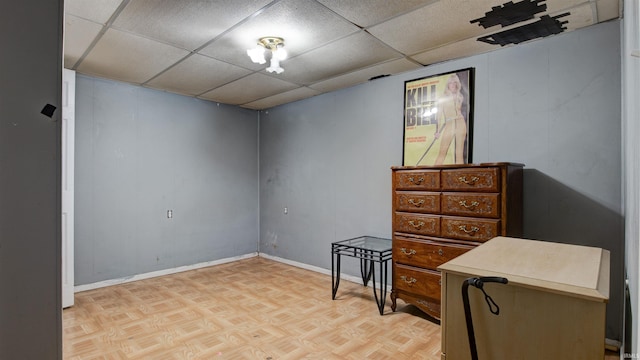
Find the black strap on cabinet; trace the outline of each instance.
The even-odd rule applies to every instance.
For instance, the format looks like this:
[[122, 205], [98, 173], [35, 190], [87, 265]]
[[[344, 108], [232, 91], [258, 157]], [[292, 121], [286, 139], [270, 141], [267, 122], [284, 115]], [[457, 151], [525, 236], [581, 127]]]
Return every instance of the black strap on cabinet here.
[[475, 336], [473, 327], [472, 318], [469, 301], [468, 290], [469, 284], [483, 291], [484, 296], [489, 308], [490, 312], [495, 315], [499, 315], [500, 308], [490, 296], [486, 292], [483, 287], [485, 283], [492, 282], [504, 284], [508, 283], [508, 279], [501, 277], [474, 277], [472, 278], [468, 278], [463, 282], [462, 289], [462, 293], [468, 337], [472, 360], [478, 360], [477, 347], [475, 340]]

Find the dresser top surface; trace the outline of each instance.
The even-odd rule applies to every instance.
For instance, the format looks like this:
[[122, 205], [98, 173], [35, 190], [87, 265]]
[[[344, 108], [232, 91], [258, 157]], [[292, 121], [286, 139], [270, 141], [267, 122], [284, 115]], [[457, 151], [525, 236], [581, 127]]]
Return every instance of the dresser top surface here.
[[501, 166], [524, 167], [525, 165], [520, 163], [506, 162], [493, 162], [489, 163], [469, 164], [454, 164], [434, 166], [392, 166], [391, 169], [394, 170], [409, 170], [432, 169], [465, 168], [484, 167]]

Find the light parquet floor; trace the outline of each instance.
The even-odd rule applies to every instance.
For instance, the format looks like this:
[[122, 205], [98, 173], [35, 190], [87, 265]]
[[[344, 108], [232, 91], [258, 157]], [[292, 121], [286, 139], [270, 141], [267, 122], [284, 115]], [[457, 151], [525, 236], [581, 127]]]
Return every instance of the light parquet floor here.
[[399, 306], [399, 312], [391, 312], [388, 299], [384, 316], [379, 315], [371, 288], [347, 281], [342, 281], [336, 299], [331, 301], [331, 277], [259, 257], [227, 264], [78, 293], [75, 298], [76, 306], [63, 310], [63, 354], [66, 359], [299, 359], [440, 359], [440, 326], [424, 318], [411, 306]]
[[[440, 326], [426, 319], [422, 313], [400, 302], [398, 312], [391, 312], [388, 299], [383, 317], [379, 315], [371, 288], [347, 281], [342, 281], [335, 301], [331, 301], [331, 277], [266, 259], [257, 257], [232, 263], [78, 293], [74, 296], [76, 306], [63, 310], [63, 359], [76, 360], [111, 359], [263, 359], [267, 360], [286, 359], [395, 359], [440, 360]], [[604, 360], [619, 359], [619, 354], [608, 353]]]

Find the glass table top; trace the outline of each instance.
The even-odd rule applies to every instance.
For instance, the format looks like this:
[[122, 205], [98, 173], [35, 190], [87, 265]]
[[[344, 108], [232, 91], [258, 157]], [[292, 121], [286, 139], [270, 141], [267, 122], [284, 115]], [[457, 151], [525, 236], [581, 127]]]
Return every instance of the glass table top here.
[[381, 238], [368, 236], [362, 236], [356, 238], [339, 241], [332, 243], [333, 246], [339, 246], [341, 247], [358, 249], [376, 251], [390, 251], [392, 243], [390, 239]]

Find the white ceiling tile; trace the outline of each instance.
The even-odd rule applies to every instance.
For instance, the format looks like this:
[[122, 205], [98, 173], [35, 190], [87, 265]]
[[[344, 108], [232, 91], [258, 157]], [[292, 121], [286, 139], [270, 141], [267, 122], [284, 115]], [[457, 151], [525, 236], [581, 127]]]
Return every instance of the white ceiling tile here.
[[445, 61], [483, 53], [492, 51], [500, 48], [500, 45], [491, 45], [484, 42], [477, 41], [476, 38], [471, 38], [443, 46], [411, 56], [412, 58], [425, 66]]
[[580, 6], [572, 8], [569, 10], [562, 10], [556, 13], [549, 14], [550, 17], [558, 16], [564, 13], [569, 12], [570, 14], [562, 17], [557, 20], [561, 21], [567, 21], [567, 24], [564, 25], [568, 31], [576, 30], [576, 29], [595, 24], [597, 22], [594, 16], [595, 14], [591, 5], [587, 3]]
[[541, 13], [536, 16], [538, 19], [542, 15], [546, 14], [555, 13], [560, 11], [564, 12], [567, 11], [571, 11], [571, 8], [578, 5], [584, 5], [589, 3], [591, 1], [579, 0], [547, 0], [542, 4], [546, 4], [547, 8], [546, 13]]
[[68, 14], [65, 16], [64, 47], [64, 66], [70, 69], [73, 67], [96, 37], [102, 29], [102, 25]]
[[[582, 0], [567, 0], [547, 1], [547, 11], [535, 15], [535, 19], [503, 28], [497, 26], [487, 29], [469, 21], [484, 17], [493, 7], [502, 5], [507, 1], [501, 0], [440, 0], [442, 1], [424, 7], [405, 15], [395, 18], [369, 29], [372, 34], [399, 51], [409, 55], [451, 44], [455, 42], [486, 35], [487, 31], [496, 32], [537, 20], [541, 15], [554, 13], [570, 7], [569, 11], [575, 11], [575, 6], [579, 4], [590, 5]], [[582, 27], [582, 25], [575, 25], [575, 27]]]
[[[512, 25], [504, 28], [494, 27], [487, 29], [483, 34], [426, 51], [410, 56], [415, 60], [426, 66], [432, 64], [440, 62], [484, 53], [513, 45], [502, 46], [489, 44], [477, 40], [478, 37], [487, 36], [492, 34], [510, 30], [525, 25], [537, 22], [540, 18], [536, 18], [531, 20]], [[564, 31], [571, 31], [577, 28], [591, 25], [595, 22], [592, 16], [591, 6], [587, 3], [569, 10], [570, 14], [557, 20], [569, 22], [564, 25], [567, 29]], [[560, 15], [568, 11], [563, 10], [558, 13], [547, 14], [552, 17]], [[529, 41], [535, 41], [536, 39]]]
[[321, 3], [332, 10], [360, 27], [368, 27], [395, 16], [400, 15], [428, 4], [440, 0], [369, 0], [365, 1], [359, 0], [317, 0]]
[[272, 0], [220, 0], [216, 1], [196, 0], [136, 0], [129, 3], [112, 25], [116, 28], [136, 33], [192, 51], [219, 35], [238, 22], [244, 19], [268, 4]]
[[187, 51], [117, 30], [110, 29], [103, 36], [88, 55], [77, 68], [79, 72], [108, 78], [140, 84], [145, 82], [149, 79], [187, 55]]
[[244, 67], [254, 68], [245, 50], [255, 47], [259, 38], [267, 36], [275, 36], [285, 38], [285, 47], [290, 57], [294, 57], [301, 53], [361, 30], [360, 29], [313, 0], [283, 0], [266, 9], [200, 51], [203, 54], [225, 61], [238, 64], [243, 64]]
[[238, 105], [248, 103], [280, 93], [291, 90], [299, 86], [267, 75], [255, 73], [231, 83], [224, 85], [198, 97], [205, 99], [223, 103]]
[[[375, 76], [400, 73], [420, 66], [491, 51], [502, 47], [477, 41], [478, 37], [490, 35], [534, 22], [546, 14], [553, 16], [571, 12], [559, 21], [568, 21], [567, 31], [620, 17], [620, 0], [545, 0], [548, 11], [536, 14], [534, 19], [503, 28], [499, 24], [487, 29], [469, 21], [483, 17], [495, 7], [505, 5], [509, 0], [217, 0], [66, 0], [65, 27], [65, 66], [86, 74], [134, 83], [169, 91], [252, 108], [264, 108], [361, 83]], [[281, 62], [285, 72], [280, 75], [266, 74], [266, 65], [253, 64], [245, 53], [263, 36], [279, 36], [284, 38], [289, 58]]]
[[241, 77], [248, 75], [251, 71], [198, 54], [194, 54], [147, 83], [148, 86], [188, 95], [199, 95], [212, 89], [235, 80]]
[[[197, 53], [226, 62], [235, 64], [242, 67], [256, 71], [268, 67], [268, 64], [257, 64], [252, 62], [250, 58], [246, 53], [247, 49], [251, 48], [256, 46], [257, 42], [250, 42], [254, 45], [247, 45], [246, 40], [242, 46], [243, 42], [237, 39], [235, 35], [227, 34], [218, 39]], [[285, 46], [287, 43], [285, 38], [285, 40]]]
[[[552, 18], [557, 17], [556, 21], [560, 22], [565, 32], [572, 31], [576, 29], [594, 24], [595, 20], [593, 17], [594, 13], [592, 7], [588, 2], [582, 5], [554, 13], [544, 14]], [[541, 18], [537, 17], [536, 18], [509, 26], [503, 28], [495, 27], [487, 29], [484, 34], [479, 34], [478, 36], [470, 39], [475, 39], [513, 30], [520, 27], [525, 26], [539, 22]], [[490, 45], [495, 49], [499, 49], [501, 45]], [[541, 38], [535, 38], [522, 43], [539, 40]], [[511, 46], [514, 44], [509, 44], [507, 46]]]
[[599, 0], [596, 2], [597, 12], [597, 20], [600, 22], [609, 20], [614, 19], [620, 16], [621, 11], [618, 0]]
[[395, 60], [369, 67], [342, 75], [310, 85], [309, 87], [324, 92], [328, 92], [356, 85], [368, 81], [372, 78], [381, 75], [398, 74], [407, 71], [417, 69], [423, 67], [420, 65], [403, 58], [401, 59]]
[[471, 24], [469, 21], [485, 16], [485, 13], [491, 10], [492, 6], [498, 6], [505, 2], [504, 0], [461, 0], [457, 1], [447, 0], [442, 0], [436, 3], [421, 8], [405, 15], [394, 18], [388, 21], [370, 28], [369, 32], [394, 48], [406, 54], [414, 54], [419, 52], [473, 37], [482, 34], [485, 30], [476, 24]]
[[305, 87], [301, 87], [296, 89], [295, 89], [278, 94], [242, 105], [242, 107], [257, 110], [261, 110], [271, 108], [279, 105], [296, 101], [318, 95], [322, 92]]
[[391, 49], [364, 31], [362, 31], [348, 37], [313, 50], [294, 58], [284, 61], [280, 64], [285, 70], [282, 77], [286, 80], [296, 83], [308, 85], [324, 79], [340, 75], [379, 63], [402, 57], [402, 55]]
[[66, 13], [102, 24], [106, 23], [118, 7], [122, 2], [122, 0], [65, 0], [64, 4]]

